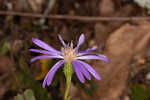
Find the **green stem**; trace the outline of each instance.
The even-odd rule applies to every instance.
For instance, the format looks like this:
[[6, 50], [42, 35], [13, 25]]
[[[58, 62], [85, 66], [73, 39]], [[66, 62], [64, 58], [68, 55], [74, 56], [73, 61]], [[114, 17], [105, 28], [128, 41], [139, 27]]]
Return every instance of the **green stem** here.
[[71, 85], [71, 79], [67, 81], [66, 84], [66, 88], [65, 93], [64, 100], [70, 100], [69, 94], [69, 90]]
[[65, 63], [64, 69], [64, 73], [66, 78], [66, 88], [65, 93], [64, 100], [70, 100], [69, 94], [69, 90], [71, 85], [71, 81], [73, 73], [73, 71], [72, 64], [70, 63]]

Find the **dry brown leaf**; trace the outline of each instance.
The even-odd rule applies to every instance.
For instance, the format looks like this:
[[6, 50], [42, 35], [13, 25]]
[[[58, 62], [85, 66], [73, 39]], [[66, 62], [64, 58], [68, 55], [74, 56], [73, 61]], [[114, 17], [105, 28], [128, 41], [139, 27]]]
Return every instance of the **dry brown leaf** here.
[[[100, 43], [104, 44], [104, 43], [109, 35], [110, 35], [111, 32], [120, 27], [120, 25], [124, 24], [126, 22], [122, 21], [111, 21], [104, 23], [100, 22], [96, 23], [95, 26], [95, 37], [97, 42]], [[115, 11], [110, 12], [110, 10], [106, 15], [104, 12], [104, 14], [100, 12], [99, 15], [102, 16], [108, 16], [115, 17], [119, 16], [119, 17], [123, 16], [122, 17], [134, 15], [136, 12], [136, 10], [134, 6], [132, 5], [129, 5], [125, 6], [121, 8], [114, 12]], [[99, 10], [101, 11], [102, 7], [101, 9], [101, 6]], [[109, 5], [104, 5], [107, 6]]]
[[[102, 92], [98, 93], [99, 96], [100, 94], [103, 99], [100, 100], [119, 100], [119, 96], [121, 95], [123, 89], [125, 88], [128, 77], [128, 75], [130, 71], [130, 62], [135, 58], [133, 57], [139, 56], [139, 58], [143, 58], [145, 55], [146, 49], [149, 42], [150, 36], [149, 28], [150, 23], [144, 23], [144, 24], [137, 26], [135, 26], [127, 24], [112, 34], [107, 41], [106, 49], [107, 47], [106, 55], [111, 59], [111, 63], [109, 64], [104, 64], [100, 65], [105, 67], [97, 67], [103, 78], [104, 83], [100, 82], [99, 87], [100, 85], [100, 90], [98, 90]], [[97, 63], [96, 64], [97, 66]]]
[[115, 10], [114, 6], [114, 2], [111, 0], [102, 0], [99, 4], [99, 15], [106, 16], [112, 15], [112, 12], [113, 14]]
[[[124, 25], [119, 29], [110, 35], [110, 36], [107, 41], [106, 45], [106, 49], [104, 53], [105, 55], [109, 57], [110, 61], [110, 63], [108, 64], [102, 62], [96, 61], [94, 62], [93, 66], [95, 66], [96, 71], [101, 75], [102, 79], [101, 81], [97, 81], [98, 89], [97, 93], [94, 93], [93, 97], [91, 98], [87, 97], [84, 95], [82, 95], [83, 99], [84, 100], [120, 100], [120, 96], [121, 96], [124, 89], [126, 88], [129, 74], [131, 71], [130, 69], [131, 65], [131, 61], [137, 56], [138, 56], [138, 60], [142, 59], [145, 57], [147, 46], [149, 42], [150, 38], [150, 23], [148, 22], [144, 22], [140, 23], [135, 23], [138, 25], [132, 25], [128, 24]], [[135, 66], [135, 68], [138, 67], [139, 72], [143, 67]]]

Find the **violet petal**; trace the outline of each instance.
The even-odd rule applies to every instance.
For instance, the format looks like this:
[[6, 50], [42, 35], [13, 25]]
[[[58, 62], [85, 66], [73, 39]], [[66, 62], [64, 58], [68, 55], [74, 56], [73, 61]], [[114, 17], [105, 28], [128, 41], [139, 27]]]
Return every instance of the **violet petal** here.
[[81, 63], [75, 61], [73, 62], [77, 62], [76, 63], [80, 69], [80, 70], [85, 77], [89, 80], [91, 80], [91, 76], [88, 71]]
[[98, 48], [97, 45], [95, 45], [91, 48], [89, 48], [84, 51], [87, 52], [92, 52], [92, 51], [97, 49]]
[[80, 70], [80, 68], [75, 61], [72, 62], [74, 70], [77, 76], [81, 83], [84, 83], [85, 81], [85, 80]]
[[37, 49], [29, 49], [30, 52], [41, 53], [50, 55], [54, 55], [54, 53], [49, 51]]
[[84, 42], [84, 38], [85, 40], [84, 34], [81, 34], [79, 38], [77, 46], [75, 48], [77, 51]]
[[79, 51], [78, 54], [78, 56], [89, 54], [97, 54], [92, 52], [92, 51], [97, 49], [97, 46], [95, 45], [91, 48], [89, 48], [83, 51]]
[[37, 57], [33, 57], [30, 61], [31, 62], [33, 62], [39, 59], [53, 59], [57, 58], [62, 59], [62, 57], [60, 56], [35, 56]]
[[58, 35], [59, 40], [60, 40], [64, 47], [66, 47], [67, 46], [63, 39], [62, 39], [61, 35]]
[[89, 52], [83, 51], [85, 52], [81, 52], [77, 53], [77, 56], [81, 56], [90, 55], [100, 55], [98, 53], [90, 52]]
[[100, 55], [86, 55], [75, 58], [78, 59], [82, 60], [87, 59], [91, 59], [102, 60], [108, 63], [109, 61], [109, 60], [106, 56], [102, 55], [98, 54]]
[[75, 60], [80, 63], [93, 75], [97, 80], [101, 80], [101, 79], [97, 72], [88, 64], [82, 61], [78, 60]]
[[32, 38], [32, 41], [37, 45], [42, 48], [57, 54], [60, 54], [61, 52], [55, 49], [44, 42], [38, 39], [34, 38]]
[[48, 87], [51, 83], [55, 73], [56, 73], [56, 72], [61, 66], [64, 62], [64, 60], [61, 60], [57, 62], [50, 70], [47, 74], [45, 78], [44, 79], [43, 83], [43, 87], [44, 89], [47, 83]]

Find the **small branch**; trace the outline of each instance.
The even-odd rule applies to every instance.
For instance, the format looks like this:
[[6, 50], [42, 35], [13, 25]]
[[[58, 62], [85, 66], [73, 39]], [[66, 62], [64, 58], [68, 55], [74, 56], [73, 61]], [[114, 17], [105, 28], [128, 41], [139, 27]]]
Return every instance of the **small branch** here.
[[47, 16], [48, 14], [51, 10], [56, 2], [56, 0], [49, 0], [48, 2], [48, 6], [44, 12], [44, 16]]
[[139, 20], [150, 20], [150, 17], [135, 17], [137, 16], [131, 17], [100, 17], [86, 16], [78, 16], [64, 15], [45, 15], [41, 14], [27, 13], [20, 12], [6, 11], [0, 11], [0, 15], [6, 15], [19, 16], [28, 17], [43, 18], [55, 19], [59, 19], [60, 21], [60, 19], [73, 20], [83, 21], [87, 22], [91, 22], [106, 21], [124, 21]]

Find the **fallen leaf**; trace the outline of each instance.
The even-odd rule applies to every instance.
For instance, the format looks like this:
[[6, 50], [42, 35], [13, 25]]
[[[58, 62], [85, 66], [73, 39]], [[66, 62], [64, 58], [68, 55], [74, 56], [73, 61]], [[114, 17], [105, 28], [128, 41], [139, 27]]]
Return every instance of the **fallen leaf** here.
[[[105, 55], [110, 59], [110, 63], [107, 64], [107, 63], [95, 61], [93, 65], [102, 78], [102, 80], [100, 81], [96, 81], [99, 87], [96, 93], [95, 92], [92, 98], [85, 97], [85, 95], [83, 96], [85, 100], [120, 100], [120, 96], [121, 96], [123, 91], [126, 87], [128, 80], [129, 74], [131, 71], [130, 69], [131, 63], [135, 58], [137, 55], [140, 60], [146, 56], [146, 51], [148, 43], [149, 45], [150, 33], [150, 23], [146, 21], [141, 21], [143, 22], [139, 22], [134, 25], [126, 24], [124, 25], [119, 29], [112, 33], [109, 37], [106, 44], [106, 48], [104, 52]], [[134, 66], [135, 69], [138, 66]], [[143, 69], [143, 67], [139, 70], [139, 71]]]

